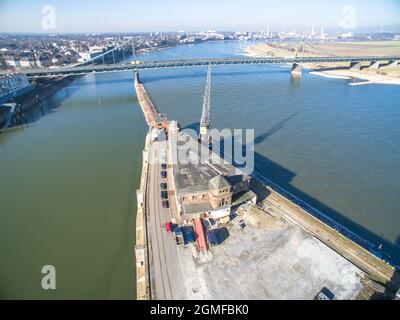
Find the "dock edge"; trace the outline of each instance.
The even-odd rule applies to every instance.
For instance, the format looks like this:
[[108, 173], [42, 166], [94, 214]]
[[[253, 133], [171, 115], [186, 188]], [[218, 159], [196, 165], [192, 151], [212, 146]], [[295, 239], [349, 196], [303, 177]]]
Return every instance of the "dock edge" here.
[[136, 192], [137, 203], [136, 226], [136, 243], [134, 249], [135, 249], [136, 269], [136, 288], [137, 286], [136, 296], [137, 300], [150, 300], [150, 290], [149, 262], [147, 236], [146, 197], [146, 193], [148, 178], [149, 163], [148, 160], [149, 156], [148, 152], [150, 144], [150, 134], [147, 134], [146, 137], [144, 149], [142, 153], [142, 170], [140, 182], [140, 188]]

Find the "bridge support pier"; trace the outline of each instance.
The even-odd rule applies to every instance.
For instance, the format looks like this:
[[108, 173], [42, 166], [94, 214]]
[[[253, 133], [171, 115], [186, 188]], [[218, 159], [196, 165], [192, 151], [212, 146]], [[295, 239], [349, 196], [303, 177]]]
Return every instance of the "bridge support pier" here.
[[139, 73], [138, 69], [134, 69], [134, 81], [135, 85], [139, 83], [140, 82]]
[[301, 77], [302, 75], [302, 66], [301, 64], [293, 63], [291, 69], [291, 76], [297, 77]]
[[370, 67], [369, 65], [369, 68], [374, 69], [380, 69], [381, 65], [382, 64], [378, 61], [374, 63], [371, 63]]
[[388, 66], [393, 67], [398, 67], [400, 63], [400, 61], [396, 60], [397, 61], [389, 61], [389, 62]]
[[350, 70], [355, 71], [360, 71], [361, 69], [361, 63], [359, 62], [351, 62], [349, 68]]

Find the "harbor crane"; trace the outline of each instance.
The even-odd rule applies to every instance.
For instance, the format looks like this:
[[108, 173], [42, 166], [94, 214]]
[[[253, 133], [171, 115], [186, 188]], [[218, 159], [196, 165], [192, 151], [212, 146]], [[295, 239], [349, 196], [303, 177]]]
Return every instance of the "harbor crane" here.
[[206, 84], [204, 96], [203, 101], [203, 105], [202, 114], [200, 122], [199, 138], [199, 142], [204, 145], [208, 147], [211, 143], [211, 139], [209, 134], [210, 122], [210, 104], [211, 82], [211, 64], [209, 64], [208, 68]]

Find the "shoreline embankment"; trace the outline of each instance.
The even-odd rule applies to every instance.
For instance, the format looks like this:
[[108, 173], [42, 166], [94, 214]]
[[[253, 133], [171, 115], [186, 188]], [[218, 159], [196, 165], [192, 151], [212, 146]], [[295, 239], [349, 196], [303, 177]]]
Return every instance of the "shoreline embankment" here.
[[[349, 85], [354, 86], [370, 84], [381, 84], [400, 85], [400, 67], [392, 67], [383, 65], [380, 69], [369, 68], [369, 66], [364, 65], [360, 70], [356, 70], [348, 68], [342, 63], [338, 63], [336, 64], [328, 64], [324, 65], [316, 64], [306, 64], [302, 66], [304, 70], [308, 69], [310, 74], [323, 77], [348, 80], [352, 80]], [[290, 58], [294, 58], [294, 53], [283, 48], [278, 48], [270, 47], [265, 44], [251, 45], [245, 49], [245, 55], [249, 57], [264, 57], [281, 56]], [[306, 56], [316, 56], [318, 55], [310, 53]]]
[[145, 145], [142, 154], [142, 169], [140, 181], [140, 187], [136, 192], [137, 203], [136, 220], [136, 243], [134, 248], [135, 252], [136, 266], [136, 294], [138, 300], [149, 300], [151, 296], [150, 279], [150, 269], [148, 241], [147, 214], [146, 209], [148, 175], [149, 171], [148, 152], [150, 145], [150, 134], [147, 134], [145, 140]]

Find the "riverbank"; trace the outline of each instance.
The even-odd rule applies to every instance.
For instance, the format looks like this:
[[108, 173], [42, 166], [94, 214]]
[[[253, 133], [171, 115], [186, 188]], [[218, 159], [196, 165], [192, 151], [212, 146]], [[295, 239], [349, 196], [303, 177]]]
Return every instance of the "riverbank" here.
[[348, 69], [331, 69], [327, 70], [315, 68], [309, 73], [316, 75], [330, 78], [347, 79], [351, 80], [352, 79], [357, 79], [363, 81], [353, 82], [348, 85], [354, 85], [377, 84], [387, 84], [400, 85], [400, 76], [392, 76], [385, 74], [381, 74], [376, 72], [370, 73], [365, 72], [361, 71], [355, 71]]
[[[396, 56], [400, 55], [400, 41], [374, 41], [352, 42], [345, 41], [341, 42], [313, 42], [314, 46], [308, 45], [306, 39], [306, 43], [304, 47], [304, 56], [319, 56], [329, 54], [340, 56]], [[261, 55], [290, 56], [294, 56], [300, 42], [271, 42], [269, 43], [261, 43], [250, 46], [246, 49], [247, 54], [251, 56], [256, 54]], [[301, 52], [298, 53], [303, 53], [303, 48], [300, 48]]]
[[[349, 85], [380, 84], [385, 84], [400, 85], [400, 67], [392, 66], [385, 66], [385, 65], [378, 69], [368, 68], [368, 65], [364, 64], [360, 70], [354, 70], [348, 69], [348, 63], [337, 63], [333, 64], [304, 64], [303, 67], [312, 71], [310, 73], [315, 75], [330, 78], [345, 79], [350, 80], [355, 79], [360, 81], [350, 83]], [[293, 48], [275, 47], [264, 43], [250, 46], [245, 49], [246, 54], [244, 55], [251, 57], [267, 57], [280, 56], [288, 58], [294, 58], [296, 53]], [[308, 56], [312, 57], [321, 55], [314, 52], [306, 52], [304, 56]], [[351, 54], [351, 52], [346, 54]]]

